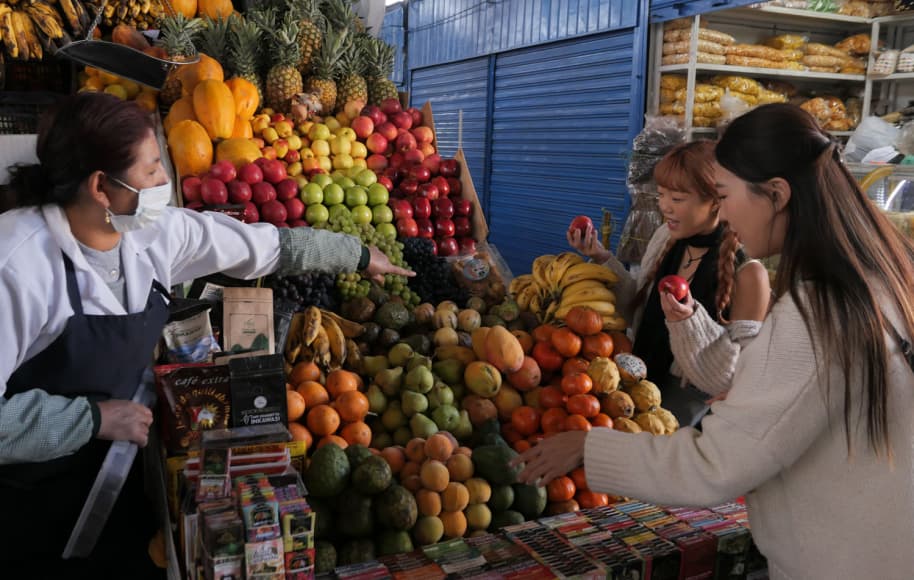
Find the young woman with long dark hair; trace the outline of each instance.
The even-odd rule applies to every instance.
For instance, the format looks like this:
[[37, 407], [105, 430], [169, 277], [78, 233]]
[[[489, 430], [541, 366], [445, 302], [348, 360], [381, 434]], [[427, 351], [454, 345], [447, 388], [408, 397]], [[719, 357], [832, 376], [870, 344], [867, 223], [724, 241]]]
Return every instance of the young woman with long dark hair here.
[[668, 437], [629, 434], [605, 429], [555, 435], [521, 455], [523, 480], [543, 484], [584, 464], [590, 488], [669, 505], [712, 505], [745, 494], [754, 538], [768, 560], [771, 578], [910, 578], [914, 565], [914, 363], [910, 342], [914, 334], [914, 248], [863, 193], [841, 160], [838, 147], [809, 114], [796, 107], [778, 104], [760, 107], [731, 122], [716, 148], [716, 183], [721, 199], [721, 217], [729, 222], [753, 257], [780, 255], [772, 307], [758, 336], [742, 351], [729, 395], [703, 420], [703, 432], [685, 428]]

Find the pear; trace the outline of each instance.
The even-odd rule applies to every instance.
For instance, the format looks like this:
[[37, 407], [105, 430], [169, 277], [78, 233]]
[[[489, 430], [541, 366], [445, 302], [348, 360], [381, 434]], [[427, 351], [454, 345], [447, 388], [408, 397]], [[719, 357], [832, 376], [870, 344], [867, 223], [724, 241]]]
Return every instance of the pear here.
[[463, 441], [469, 439], [473, 433], [473, 426], [467, 410], [462, 410], [459, 414], [459, 420], [456, 427], [453, 428], [452, 433], [458, 440]]
[[414, 354], [410, 359], [407, 365], [407, 370], [411, 371], [420, 366], [424, 367], [431, 371], [432, 367], [432, 363], [431, 358], [418, 354]]
[[432, 412], [432, 418], [440, 430], [448, 431], [452, 431], [459, 425], [460, 417], [459, 411], [452, 405], [444, 405], [440, 406]]
[[368, 356], [362, 358], [362, 374], [368, 376], [375, 376], [380, 372], [389, 368], [389, 362], [386, 356]]
[[390, 434], [386, 432], [373, 434], [371, 442], [371, 447], [375, 449], [384, 449], [388, 447], [393, 446], [393, 440]]
[[466, 387], [461, 383], [453, 383], [449, 386], [454, 396], [455, 401], [462, 401], [466, 394]]
[[371, 384], [366, 393], [369, 403], [369, 411], [379, 415], [385, 411], [388, 405], [387, 399], [385, 395], [377, 384]]
[[446, 385], [440, 383], [434, 387], [428, 396], [430, 408], [434, 410], [443, 405], [452, 405], [454, 401], [454, 395], [452, 390]]
[[411, 429], [408, 425], [404, 424], [404, 425], [396, 430], [393, 435], [393, 440], [395, 445], [401, 446], [405, 447], [408, 443], [413, 437]]
[[433, 388], [434, 382], [434, 376], [429, 368], [423, 366], [419, 366], [409, 371], [404, 382], [406, 389], [421, 393], [427, 393]]
[[427, 439], [439, 431], [437, 426], [434, 421], [422, 414], [415, 414], [410, 421], [410, 427], [412, 431], [413, 437], [419, 437]]
[[387, 369], [380, 372], [375, 376], [375, 382], [381, 389], [386, 396], [390, 397], [394, 397], [398, 396], [402, 387], [404, 371], [403, 367], [395, 367], [397, 368]]
[[403, 343], [398, 343], [392, 347], [388, 353], [388, 360], [392, 366], [405, 366], [408, 361], [415, 354], [413, 349], [409, 344]]
[[463, 364], [458, 360], [452, 359], [435, 362], [432, 367], [433, 372], [443, 381], [448, 385], [461, 382], [465, 368]]
[[406, 426], [408, 418], [403, 412], [400, 401], [395, 400], [390, 402], [387, 408], [381, 416], [381, 420], [385, 428], [388, 432], [392, 432], [401, 427]]
[[403, 412], [406, 416], [411, 417], [417, 414], [426, 412], [429, 406], [429, 402], [426, 396], [420, 393], [406, 390], [401, 395], [401, 405]]

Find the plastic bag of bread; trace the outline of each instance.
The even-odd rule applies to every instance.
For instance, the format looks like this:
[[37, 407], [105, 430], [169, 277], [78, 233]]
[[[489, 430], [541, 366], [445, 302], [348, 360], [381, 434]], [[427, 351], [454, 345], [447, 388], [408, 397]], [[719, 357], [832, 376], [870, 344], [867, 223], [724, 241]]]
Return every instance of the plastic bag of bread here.
[[806, 68], [810, 72], [822, 73], [833, 74], [839, 72], [839, 67], [822, 67], [810, 66]]
[[797, 88], [789, 82], [777, 80], [766, 80], [764, 83], [763, 88], [776, 93], [781, 94], [789, 98], [795, 96], [797, 93]]
[[870, 5], [866, 2], [857, 0], [850, 0], [842, 3], [839, 9], [839, 14], [867, 18], [871, 18], [872, 14], [870, 9]]
[[893, 1], [888, 1], [886, 2], [869, 2], [870, 16], [873, 18], [890, 15], [894, 9]]
[[805, 51], [807, 55], [826, 56], [841, 58], [847, 57], [846, 51], [825, 44], [817, 43], [808, 43], [806, 46]]
[[668, 89], [674, 91], [687, 86], [687, 80], [685, 76], [679, 75], [661, 75], [660, 83], [661, 89]]
[[808, 38], [804, 36], [793, 34], [784, 34], [769, 38], [763, 43], [767, 46], [781, 50], [802, 50], [808, 41]]
[[737, 44], [726, 47], [726, 54], [743, 57], [749, 57], [768, 60], [777, 62], [786, 60], [785, 55], [781, 50], [766, 46], [749, 44]]
[[805, 54], [804, 50], [798, 49], [786, 49], [781, 51], [784, 55], [784, 60], [796, 62], [801, 61]]
[[877, 75], [888, 75], [894, 73], [901, 53], [897, 50], [888, 50], [879, 54], [876, 58], [872, 68], [871, 73]]
[[[698, 52], [696, 58], [696, 62], [710, 64], [726, 64], [726, 57], [723, 55], [711, 54], [702, 52]], [[661, 61], [663, 65], [688, 64], [689, 60], [689, 54], [679, 54], [675, 55], [667, 55], [662, 57]]]
[[852, 124], [850, 119], [845, 118], [843, 119], [834, 119], [824, 124], [822, 128], [828, 131], [848, 131], [852, 128]]
[[904, 49], [899, 55], [896, 67], [896, 72], [910, 72], [914, 71], [914, 44]]
[[732, 91], [753, 95], [758, 95], [760, 87], [759, 83], [753, 79], [741, 76], [720, 75], [713, 77], [710, 81], [711, 84]]
[[759, 96], [733, 91], [729, 91], [729, 94], [734, 97], [744, 101], [746, 103], [751, 106], [755, 106], [759, 104]]
[[863, 75], [866, 73], [866, 69], [854, 66], [849, 66], [845, 65], [845, 66], [840, 67], [838, 72], [842, 74]]
[[762, 58], [732, 55], [726, 55], [726, 64], [735, 66], [759, 68], [781, 69], [786, 68], [787, 62], [783, 61], [775, 61]]
[[762, 88], [760, 93], [757, 98], [757, 104], [761, 105], [775, 103], [785, 103], [789, 100], [786, 95], [781, 93]]
[[851, 55], [867, 55], [870, 51], [870, 35], [861, 33], [849, 37], [837, 43], [835, 47]]
[[[719, 101], [724, 92], [722, 88], [712, 85], [700, 83], [696, 85], [695, 89], [694, 102], [697, 103]], [[676, 91], [674, 100], [682, 102], [686, 102], [687, 93], [687, 89], [683, 88]]]
[[685, 17], [666, 22], [664, 25], [664, 31], [671, 30], [691, 29], [693, 22], [693, 17]]
[[[704, 28], [699, 29], [699, 40], [704, 40], [719, 44], [726, 46], [734, 44], [736, 40], [731, 35], [715, 30]], [[691, 29], [675, 29], [673, 30], [665, 30], [663, 37], [664, 42], [690, 41], [691, 37]]]
[[[716, 118], [721, 116], [720, 102], [707, 102], [705, 103], [693, 103], [693, 116], [700, 117]], [[660, 110], [661, 114], [666, 115], [681, 115], [685, 114], [685, 104], [678, 101], [674, 103], [661, 105]]]
[[822, 55], [807, 55], [802, 58], [802, 63], [809, 67], [817, 67], [821, 68], [830, 67], [836, 70], [842, 66], [847, 59], [847, 57], [838, 57]]
[[[682, 40], [675, 42], [665, 42], [662, 47], [662, 55], [679, 54], [689, 54], [691, 45], [689, 40]], [[710, 41], [699, 39], [697, 46], [699, 52], [722, 55], [726, 53], [726, 48], [722, 45]]]
[[[678, 92], [671, 89], [661, 88], [660, 91], [660, 103], [664, 104], [669, 103], [676, 101], [676, 93]], [[685, 90], [684, 88], [679, 90]]]
[[715, 118], [699, 116], [695, 116], [693, 119], [692, 126], [705, 128], [714, 127], [718, 124], [720, 118]]
[[784, 68], [788, 70], [805, 71], [808, 67], [801, 62], [793, 61], [789, 61], [784, 64]]

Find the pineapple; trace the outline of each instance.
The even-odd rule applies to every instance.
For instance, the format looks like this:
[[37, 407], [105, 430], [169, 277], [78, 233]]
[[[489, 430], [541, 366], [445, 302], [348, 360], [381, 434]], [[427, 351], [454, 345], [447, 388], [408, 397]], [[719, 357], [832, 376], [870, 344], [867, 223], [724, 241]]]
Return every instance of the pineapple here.
[[370, 104], [377, 105], [387, 99], [399, 97], [396, 86], [389, 78], [393, 68], [393, 62], [395, 55], [395, 49], [382, 40], [373, 38], [366, 44], [365, 48]]
[[337, 86], [334, 80], [338, 72], [341, 58], [349, 42], [348, 30], [344, 30], [340, 32], [335, 32], [331, 30], [326, 31], [323, 44], [320, 51], [313, 61], [313, 74], [308, 81], [308, 92], [319, 92], [323, 115], [329, 115], [333, 112], [337, 97]]
[[227, 71], [229, 67], [227, 44], [230, 32], [228, 19], [219, 18], [218, 20], [206, 17], [203, 21], [204, 25], [196, 43], [198, 50], [204, 53], [219, 62], [223, 69]]
[[257, 24], [249, 19], [235, 16], [230, 36], [229, 61], [235, 76], [248, 80], [257, 87], [260, 102], [263, 103], [263, 89], [260, 75], [258, 73], [258, 64], [260, 60], [261, 43], [262, 33]]
[[353, 101], [360, 101], [364, 105], [368, 103], [368, 89], [366, 81], [363, 75], [365, 68], [364, 59], [365, 47], [371, 38], [366, 35], [359, 35], [352, 42], [341, 59], [340, 75], [336, 105], [336, 110], [342, 110], [346, 103]]
[[302, 75], [307, 75], [311, 72], [313, 56], [320, 50], [323, 38], [322, 27], [324, 25], [324, 18], [319, 9], [318, 0], [298, 0], [289, 2], [289, 9], [299, 20], [299, 41], [300, 57], [298, 68]]
[[287, 12], [279, 26], [274, 30], [265, 31], [271, 38], [271, 51], [274, 64], [268, 72], [265, 84], [266, 100], [267, 106], [277, 111], [286, 112], [290, 110], [290, 102], [293, 97], [302, 91], [302, 78], [297, 66], [300, 56], [298, 37], [299, 30], [298, 23], [294, 16]]
[[[362, 23], [359, 18], [353, 10], [349, 0], [324, 0], [321, 10], [325, 18], [330, 29], [337, 32], [341, 32], [345, 31], [353, 34], [360, 32], [357, 25]], [[364, 25], [361, 30], [364, 31]]]
[[[179, 12], [174, 15], [162, 18], [159, 24], [160, 30], [160, 35], [158, 43], [165, 51], [168, 59], [175, 62], [185, 61], [195, 53], [193, 38], [200, 30], [203, 22], [198, 18], [188, 19]], [[177, 76], [177, 69], [173, 69], [169, 74], [159, 96], [160, 103], [168, 108], [181, 97], [182, 89], [181, 83]]]

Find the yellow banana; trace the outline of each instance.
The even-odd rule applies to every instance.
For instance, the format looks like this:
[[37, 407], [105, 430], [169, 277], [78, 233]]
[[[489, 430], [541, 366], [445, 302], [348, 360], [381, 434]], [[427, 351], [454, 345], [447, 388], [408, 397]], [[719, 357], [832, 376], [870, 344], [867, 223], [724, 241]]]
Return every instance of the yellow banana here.
[[321, 325], [328, 338], [331, 356], [331, 368], [339, 368], [345, 363], [347, 356], [346, 338], [338, 324], [333, 320], [328, 317], [322, 317], [321, 321]]
[[583, 263], [583, 258], [578, 254], [570, 252], [565, 252], [558, 255], [551, 265], [548, 274], [552, 289], [558, 290], [563, 277], [566, 271], [571, 267], [578, 264]]
[[322, 315], [321, 310], [314, 306], [309, 306], [304, 313], [304, 322], [301, 331], [301, 341], [304, 345], [309, 346], [314, 342], [318, 335], [322, 320]]
[[530, 293], [530, 289], [534, 286], [528, 285], [521, 290], [516, 292], [511, 292], [514, 297], [514, 299], [518, 306], [523, 311], [528, 311], [533, 294]]
[[539, 316], [542, 312], [542, 294], [538, 292], [532, 294], [527, 310]]
[[362, 353], [358, 346], [353, 339], [346, 339], [346, 348], [347, 354], [345, 364], [347, 368], [356, 372], [361, 372], [362, 364]]
[[43, 51], [40, 40], [33, 22], [30, 16], [25, 12], [18, 12], [17, 15], [22, 30], [29, 48], [29, 58], [32, 60], [41, 60], [43, 57]]
[[323, 326], [319, 326], [318, 334], [311, 346], [313, 353], [313, 360], [319, 365], [326, 370], [329, 370], [331, 359], [331, 354], [330, 341], [326, 331]]
[[79, 0], [59, 0], [59, 5], [72, 34], [79, 36], [81, 34], [82, 30], [78, 11], [75, 5]]
[[51, 39], [57, 39], [63, 37], [62, 21], [58, 13], [51, 7], [43, 1], [38, 0], [25, 8], [31, 18], [35, 26], [45, 35]]
[[560, 285], [563, 288], [580, 281], [590, 279], [602, 281], [608, 284], [614, 284], [618, 281], [618, 277], [609, 269], [601, 265], [593, 263], [581, 263], [571, 267], [565, 272]]
[[614, 305], [610, 302], [598, 300], [594, 300], [568, 305], [562, 304], [555, 312], [555, 317], [563, 320], [570, 310], [576, 306], [589, 308], [596, 311], [603, 316], [614, 316], [616, 311]]
[[542, 317], [542, 322], [551, 322], [555, 317], [555, 315], [560, 306], [559, 300], [553, 300], [546, 309]]
[[7, 53], [11, 58], [15, 59], [19, 58], [20, 51], [18, 44], [17, 37], [13, 23], [12, 12], [7, 5], [7, 10], [0, 15], [0, 36]]
[[562, 296], [570, 295], [586, 289], [592, 289], [607, 288], [606, 284], [602, 281], [591, 279], [586, 279], [570, 284], [562, 289]]
[[522, 290], [534, 282], [532, 275], [528, 274], [515, 277], [511, 282], [509, 286], [509, 292], [515, 295], [519, 294]]
[[23, 60], [31, 60], [33, 56], [32, 52], [33, 44], [29, 37], [28, 30], [24, 24], [31, 21], [25, 13], [17, 11], [13, 11], [11, 15], [14, 29], [16, 36], [20, 52], [20, 58]]
[[568, 306], [593, 301], [607, 302], [615, 304], [615, 296], [613, 292], [605, 287], [598, 288], [585, 288], [572, 293], [566, 292], [562, 293], [561, 302], [562, 306]]
[[535, 259], [532, 266], [532, 276], [538, 285], [543, 288], [549, 288], [551, 285], [548, 278], [549, 268], [555, 257], [554, 255], [542, 255]]
[[363, 325], [347, 319], [333, 312], [321, 309], [322, 316], [327, 317], [334, 321], [339, 327], [346, 338], [358, 338], [365, 330]]
[[624, 331], [627, 327], [627, 323], [623, 318], [615, 316], [602, 316], [603, 324], [603, 330], [614, 331]]

